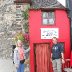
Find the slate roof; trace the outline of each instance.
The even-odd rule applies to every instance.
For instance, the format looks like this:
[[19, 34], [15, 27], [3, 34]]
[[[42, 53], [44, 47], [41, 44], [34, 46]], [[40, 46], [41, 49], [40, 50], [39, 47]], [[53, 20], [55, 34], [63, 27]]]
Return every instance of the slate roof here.
[[[31, 9], [42, 9], [40, 8], [45, 9], [52, 9], [56, 8], [61, 9], [67, 9], [69, 7], [65, 7], [57, 0], [15, 0], [14, 3], [29, 3], [31, 5]], [[66, 5], [68, 5], [68, 1], [70, 0], [66, 0]]]
[[31, 8], [56, 8], [65, 9], [65, 7], [60, 3], [56, 0], [32, 0], [32, 3]]

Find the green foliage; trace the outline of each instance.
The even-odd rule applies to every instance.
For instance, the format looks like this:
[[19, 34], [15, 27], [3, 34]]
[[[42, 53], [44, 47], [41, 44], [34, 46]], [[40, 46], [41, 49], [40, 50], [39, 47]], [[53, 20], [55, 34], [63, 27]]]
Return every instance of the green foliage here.
[[22, 33], [17, 33], [15, 37], [15, 41], [17, 42], [19, 40], [24, 41], [24, 37]]
[[24, 37], [22, 35], [18, 37], [18, 40], [24, 41]]
[[35, 4], [34, 9], [38, 9], [40, 8], [36, 5]]
[[28, 20], [28, 9], [27, 9], [23, 12], [23, 16], [25, 20]]
[[29, 27], [28, 29], [29, 25], [27, 21], [29, 16], [28, 12], [30, 7], [28, 5], [27, 9], [23, 12], [23, 17], [26, 22], [24, 22], [23, 27], [25, 32], [29, 32]]
[[29, 27], [28, 23], [26, 23], [23, 25], [25, 32], [28, 32], [29, 31]]

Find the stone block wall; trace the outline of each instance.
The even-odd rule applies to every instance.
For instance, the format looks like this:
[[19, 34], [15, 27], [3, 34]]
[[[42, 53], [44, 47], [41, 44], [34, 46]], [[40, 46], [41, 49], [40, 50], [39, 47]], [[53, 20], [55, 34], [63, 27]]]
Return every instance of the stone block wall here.
[[1, 57], [4, 58], [10, 58], [12, 51], [12, 46], [10, 46], [15, 44], [13, 38], [17, 32], [24, 31], [23, 28], [24, 21], [22, 15], [22, 11], [24, 11], [28, 5], [26, 4], [20, 4], [16, 5], [14, 2], [14, 0], [0, 0], [0, 59]]

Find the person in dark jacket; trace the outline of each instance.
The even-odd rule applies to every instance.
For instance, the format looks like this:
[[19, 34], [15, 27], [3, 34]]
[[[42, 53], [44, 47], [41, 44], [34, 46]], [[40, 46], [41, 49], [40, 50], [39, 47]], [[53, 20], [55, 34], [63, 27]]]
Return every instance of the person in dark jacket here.
[[53, 71], [56, 72], [62, 72], [62, 63], [66, 62], [64, 60], [63, 47], [62, 45], [57, 42], [57, 38], [55, 37], [53, 37], [52, 41], [53, 43], [51, 56], [52, 63], [53, 67]]

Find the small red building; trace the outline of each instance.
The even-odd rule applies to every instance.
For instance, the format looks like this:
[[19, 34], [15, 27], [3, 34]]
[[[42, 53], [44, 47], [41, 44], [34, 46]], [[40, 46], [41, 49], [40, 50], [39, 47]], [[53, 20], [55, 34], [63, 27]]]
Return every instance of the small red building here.
[[[31, 50], [30, 51], [30, 72], [53, 72], [52, 69], [52, 64], [50, 60], [50, 56], [51, 52], [52, 40], [51, 42], [52, 37], [56, 37], [58, 38], [58, 42], [62, 44], [64, 49], [64, 53], [65, 59], [70, 59], [70, 52], [71, 54], [70, 50], [71, 52], [70, 47], [70, 38], [72, 39], [70, 36], [71, 35], [72, 37], [72, 33], [70, 33], [70, 28], [72, 32], [72, 26], [69, 25], [71, 25], [68, 17], [69, 17], [67, 12], [68, 12], [69, 5], [69, 1], [67, 0], [16, 0], [15, 3], [30, 3], [31, 6], [29, 12], [29, 25], [30, 45]], [[71, 15], [72, 13], [70, 13], [71, 21], [72, 19], [72, 15]], [[71, 62], [71, 67], [72, 65], [72, 61]], [[72, 55], [71, 58], [72, 59]], [[72, 40], [71, 41], [72, 43]]]
[[30, 56], [30, 72], [53, 72], [52, 69], [51, 63], [50, 61], [50, 57], [51, 49], [52, 42], [51, 40], [53, 36], [54, 38], [54, 36], [58, 38], [58, 42], [62, 44], [64, 49], [64, 53], [65, 59], [70, 59], [70, 24], [67, 12], [67, 8], [66, 7], [64, 3], [64, 5], [58, 0], [32, 0], [31, 7], [29, 11], [29, 24], [30, 40], [30, 49], [31, 47]]

